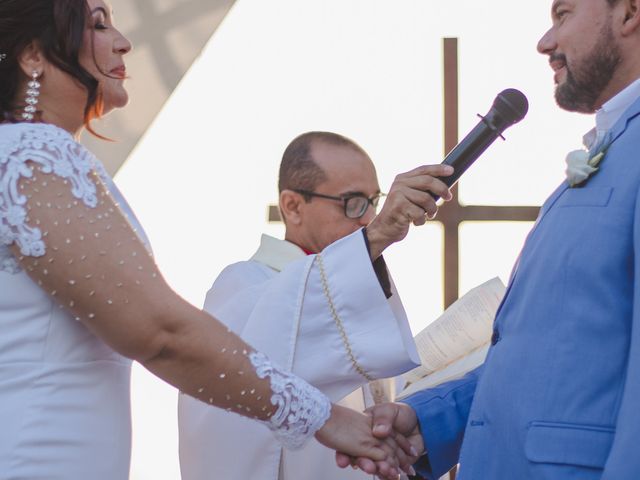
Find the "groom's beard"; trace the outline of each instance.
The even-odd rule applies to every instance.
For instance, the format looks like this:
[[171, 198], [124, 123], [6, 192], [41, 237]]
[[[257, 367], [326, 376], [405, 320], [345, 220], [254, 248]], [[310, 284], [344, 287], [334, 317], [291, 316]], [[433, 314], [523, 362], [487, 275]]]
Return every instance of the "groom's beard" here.
[[621, 60], [620, 47], [616, 44], [610, 24], [606, 24], [602, 29], [598, 42], [590, 53], [581, 62], [576, 64], [570, 69], [565, 54], [553, 54], [550, 59], [563, 61], [566, 71], [566, 78], [564, 83], [558, 85], [555, 92], [555, 98], [558, 105], [565, 110], [584, 113], [593, 113], [596, 109], [596, 103], [604, 90], [610, 82]]

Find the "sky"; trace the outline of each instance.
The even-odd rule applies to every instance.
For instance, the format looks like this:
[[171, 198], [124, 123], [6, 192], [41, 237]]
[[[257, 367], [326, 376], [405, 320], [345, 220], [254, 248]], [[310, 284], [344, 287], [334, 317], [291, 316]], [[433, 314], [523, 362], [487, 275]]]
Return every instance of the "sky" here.
[[[505, 132], [506, 141], [498, 140], [460, 181], [460, 200], [467, 205], [540, 205], [564, 177], [564, 155], [581, 146], [582, 135], [592, 127], [592, 117], [559, 111], [553, 100], [552, 73], [546, 58], [536, 52], [536, 42], [550, 25], [550, 3], [501, 0], [441, 2], [417, 0], [239, 0], [115, 178], [150, 236], [159, 266], [175, 290], [198, 307], [217, 274], [228, 264], [249, 258], [258, 246], [261, 232], [282, 237], [283, 226], [266, 223], [267, 205], [277, 202], [276, 176], [283, 150], [296, 135], [309, 130], [331, 130], [355, 139], [370, 155], [376, 165], [382, 190], [387, 190], [397, 174], [423, 164], [438, 163], [443, 159], [442, 37], [458, 37], [460, 57], [460, 139], [478, 122], [476, 114], [486, 114], [498, 91], [515, 87], [527, 95], [531, 107], [525, 119]], [[176, 391], [135, 366], [133, 380], [134, 444], [131, 479], [178, 479]], [[412, 230], [405, 241], [386, 250], [385, 256], [416, 334], [442, 312], [442, 232], [436, 223]], [[461, 293], [497, 275], [506, 282], [531, 223], [465, 224], [461, 228]]]

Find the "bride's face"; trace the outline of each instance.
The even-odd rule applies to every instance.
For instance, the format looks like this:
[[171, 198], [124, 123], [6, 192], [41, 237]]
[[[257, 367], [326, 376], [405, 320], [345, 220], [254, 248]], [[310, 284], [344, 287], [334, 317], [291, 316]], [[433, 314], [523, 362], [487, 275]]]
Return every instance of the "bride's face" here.
[[110, 6], [102, 0], [87, 0], [90, 14], [85, 30], [83, 44], [79, 56], [79, 62], [83, 68], [96, 78], [100, 84], [104, 105], [104, 114], [113, 109], [125, 106], [128, 101], [128, 95], [123, 83], [126, 77], [126, 69], [123, 57], [131, 50], [131, 44], [117, 29], [114, 25]]

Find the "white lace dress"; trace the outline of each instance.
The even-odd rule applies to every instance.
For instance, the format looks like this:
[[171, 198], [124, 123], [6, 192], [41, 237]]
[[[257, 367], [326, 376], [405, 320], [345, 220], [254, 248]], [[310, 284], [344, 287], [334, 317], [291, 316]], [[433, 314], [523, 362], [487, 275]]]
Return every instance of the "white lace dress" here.
[[[131, 434], [129, 389], [130, 381], [130, 361], [113, 351], [62, 308], [22, 270], [7, 245], [12, 238], [10, 227], [24, 226], [25, 210], [13, 201], [19, 171], [36, 151], [40, 161], [63, 174], [63, 170], [72, 164], [64, 161], [73, 159], [86, 170], [97, 166], [89, 153], [77, 145], [69, 134], [57, 128], [41, 125], [16, 124], [0, 126], [0, 209], [6, 213], [0, 224], [0, 358], [0, 478], [23, 479], [50, 478], [100, 478], [123, 479], [128, 477]], [[138, 224], [128, 207], [107, 175], [103, 173], [102, 178], [133, 224]], [[82, 198], [91, 192], [90, 184], [77, 182], [76, 187]]]
[[[42, 230], [36, 213], [31, 212], [31, 196], [21, 195], [21, 181], [37, 173], [44, 174], [46, 179], [64, 181], [81, 207], [95, 208], [99, 201], [95, 185], [104, 187], [138, 233], [137, 242], [147, 243], [141, 228], [126, 203], [98, 161], [64, 130], [45, 124], [0, 124], [0, 333], [0, 479], [52, 479], [115, 480], [128, 478], [131, 434], [129, 387], [130, 383], [130, 361], [114, 351], [96, 336], [66, 308], [59, 306], [59, 298], [46, 281], [47, 269], [66, 261], [61, 248], [55, 264], [49, 248], [59, 249], [47, 243], [57, 229], [65, 229], [65, 222], [55, 222]], [[263, 421], [284, 444], [297, 448], [325, 422], [329, 414], [330, 404], [324, 396], [296, 378], [279, 371], [260, 353], [243, 351], [254, 368], [254, 378], [246, 374], [237, 382], [269, 377], [272, 392], [265, 397], [278, 407], [271, 418]], [[248, 405], [262, 405], [254, 399], [243, 405], [225, 405], [221, 399], [244, 396], [247, 386], [239, 393], [228, 391], [223, 397], [215, 387], [202, 399], [248, 415]], [[92, 279], [93, 289], [88, 295], [100, 296], [100, 279]], [[12, 244], [19, 246], [23, 257], [17, 258], [9, 248]], [[24, 257], [36, 260], [29, 264], [29, 275], [24, 270]], [[31, 266], [43, 262], [35, 273]], [[47, 188], [47, 181], [43, 181], [37, 188]], [[56, 205], [47, 205], [55, 214]], [[38, 203], [33, 210], [46, 207]]]

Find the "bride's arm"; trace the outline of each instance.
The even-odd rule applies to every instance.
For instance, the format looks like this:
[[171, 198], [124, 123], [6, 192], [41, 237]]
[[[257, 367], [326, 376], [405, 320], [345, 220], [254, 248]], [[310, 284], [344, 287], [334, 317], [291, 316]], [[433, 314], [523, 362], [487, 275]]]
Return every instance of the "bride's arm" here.
[[138, 362], [182, 391], [209, 403], [264, 420], [276, 413], [270, 401], [270, 378], [260, 378], [256, 369], [259, 358], [252, 357], [253, 349], [236, 336], [231, 334], [223, 325], [182, 299], [170, 289], [138, 236], [101, 182], [95, 177], [90, 179], [95, 186], [96, 206], [90, 206], [72, 194], [73, 181], [62, 178], [52, 173], [43, 173], [32, 163], [33, 177], [20, 179], [18, 192], [26, 198], [26, 227], [40, 230], [41, 246], [33, 239], [21, 246], [20, 238], [12, 247], [21, 264], [33, 279], [62, 306], [116, 351]]

